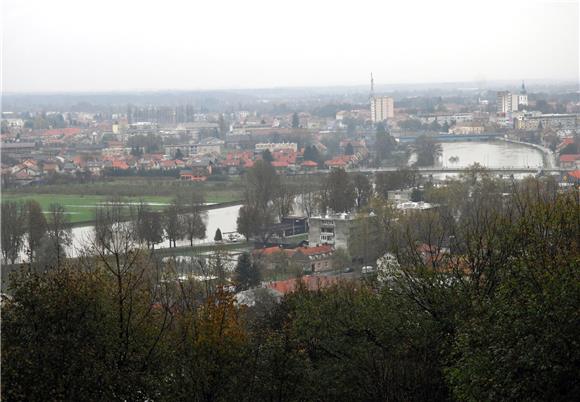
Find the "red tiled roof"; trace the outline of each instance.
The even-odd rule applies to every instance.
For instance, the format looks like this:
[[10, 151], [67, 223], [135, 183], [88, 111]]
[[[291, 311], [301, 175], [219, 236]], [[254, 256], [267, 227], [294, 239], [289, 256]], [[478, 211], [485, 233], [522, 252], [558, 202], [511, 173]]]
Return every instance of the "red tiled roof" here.
[[574, 171], [568, 172], [569, 176], [576, 178], [574, 179], [579, 179], [580, 181], [580, 170], [576, 170]]
[[171, 160], [163, 160], [159, 163], [164, 167], [175, 167], [175, 161]]
[[295, 250], [289, 249], [284, 249], [280, 247], [276, 246], [271, 246], [273, 247], [268, 247], [254, 250], [253, 252], [255, 255], [266, 256], [270, 256], [274, 255], [278, 253], [285, 253], [286, 255], [291, 256], [295, 253]]
[[283, 294], [287, 294], [295, 291], [298, 287], [299, 282], [301, 281], [307, 289], [312, 291], [321, 289], [338, 283], [340, 279], [338, 277], [322, 276], [316, 276], [308, 275], [298, 279], [290, 279], [282, 281], [271, 282], [265, 285], [268, 288], [273, 289]]
[[580, 154], [570, 154], [568, 155], [561, 155], [560, 157], [560, 161], [563, 162], [573, 162], [577, 160], [580, 160]]
[[311, 167], [317, 167], [318, 165], [319, 164], [313, 161], [307, 160], [302, 163], [302, 166]]
[[126, 162], [117, 160], [113, 160], [112, 163], [112, 167], [116, 169], [126, 170], [129, 169], [129, 165]]
[[564, 138], [560, 144], [559, 143], [559, 147], [563, 147], [567, 145], [573, 144], [574, 142], [574, 138]]
[[63, 128], [61, 129], [49, 129], [42, 132], [43, 137], [44, 136], [59, 136], [57, 135], [72, 136], [78, 134], [81, 132], [81, 128]]
[[320, 254], [326, 254], [332, 252], [333, 250], [332, 246], [328, 245], [319, 245], [321, 246], [309, 247], [298, 247], [296, 250], [301, 253], [308, 256]]

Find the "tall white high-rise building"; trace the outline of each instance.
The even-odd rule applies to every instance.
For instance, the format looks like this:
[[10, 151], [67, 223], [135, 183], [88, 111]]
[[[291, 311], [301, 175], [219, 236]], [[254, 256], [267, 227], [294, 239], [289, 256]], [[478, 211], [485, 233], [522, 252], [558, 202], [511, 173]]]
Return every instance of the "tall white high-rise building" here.
[[503, 114], [510, 113], [518, 110], [520, 105], [527, 106], [528, 104], [528, 98], [524, 83], [522, 82], [521, 90], [519, 94], [513, 94], [508, 91], [501, 91], [497, 93], [497, 114]]
[[505, 114], [510, 113], [514, 111], [517, 111], [518, 107], [517, 102], [517, 95], [515, 95], [516, 99], [515, 100], [513, 95], [508, 91], [501, 91], [497, 93], [497, 114]]
[[385, 96], [373, 96], [371, 99], [371, 118], [374, 123], [381, 122], [394, 117], [394, 102], [393, 98]]

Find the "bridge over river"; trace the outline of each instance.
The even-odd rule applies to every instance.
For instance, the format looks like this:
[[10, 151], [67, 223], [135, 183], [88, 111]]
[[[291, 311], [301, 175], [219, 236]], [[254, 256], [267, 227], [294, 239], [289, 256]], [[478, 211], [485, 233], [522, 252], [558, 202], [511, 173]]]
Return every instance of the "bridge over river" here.
[[[428, 137], [439, 142], [453, 142], [476, 141], [489, 141], [502, 138], [505, 136], [503, 134], [493, 133], [469, 134], [451, 134], [442, 133], [432, 136]], [[413, 143], [420, 135], [402, 135], [404, 136], [395, 137], [398, 142], [402, 144]]]
[[[502, 167], [485, 167], [485, 170], [493, 174], [505, 175], [516, 174], [539, 174], [562, 173], [568, 170], [559, 167], [553, 168], [529, 167], [514, 167], [504, 166]], [[457, 174], [466, 172], [470, 169], [466, 167], [419, 167], [414, 169], [416, 171], [421, 174], [446, 174], [444, 173]], [[347, 172], [373, 173], [378, 172], [392, 172], [401, 169], [397, 167], [380, 167], [378, 168], [357, 168], [347, 169]]]

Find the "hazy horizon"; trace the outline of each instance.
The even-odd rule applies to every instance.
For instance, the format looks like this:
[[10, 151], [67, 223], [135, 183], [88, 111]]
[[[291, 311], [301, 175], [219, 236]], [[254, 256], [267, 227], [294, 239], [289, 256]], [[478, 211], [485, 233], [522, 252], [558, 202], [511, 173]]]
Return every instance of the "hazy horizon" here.
[[2, 93], [70, 93], [152, 91], [225, 91], [288, 88], [366, 87], [373, 71], [377, 87], [429, 84], [540, 81], [579, 82], [578, 1], [463, 1], [447, 0], [435, 3], [416, 0], [404, 3], [378, 4], [366, 0], [355, 2], [333, 2], [332, 6], [302, 0], [283, 6], [260, 0], [244, 2], [215, 1], [210, 3], [192, 4], [176, 1], [84, 2], [82, 8], [74, 1], [4, 0], [2, 7]]

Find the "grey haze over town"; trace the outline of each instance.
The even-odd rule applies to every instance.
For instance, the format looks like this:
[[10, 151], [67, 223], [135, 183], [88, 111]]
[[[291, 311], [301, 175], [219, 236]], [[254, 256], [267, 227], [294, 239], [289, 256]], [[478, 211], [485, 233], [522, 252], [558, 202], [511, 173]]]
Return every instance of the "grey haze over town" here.
[[8, 401], [539, 401], [575, 401], [580, 391], [580, 309], [580, 99], [579, 0], [303, 1], [3, 0], [1, 8], [0, 255], [1, 358], [0, 399]]
[[300, 0], [284, 5], [269, 1], [136, 1], [4, 0], [2, 6], [2, 76], [4, 92], [48, 92], [151, 90], [193, 90], [285, 87], [366, 85], [369, 72], [373, 71], [381, 84], [460, 82], [535, 79], [577, 80], [579, 41], [577, 1], [523, 0], [461, 1], [457, 0], [388, 2], [362, 0], [354, 4], [348, 1], [318, 2]]

